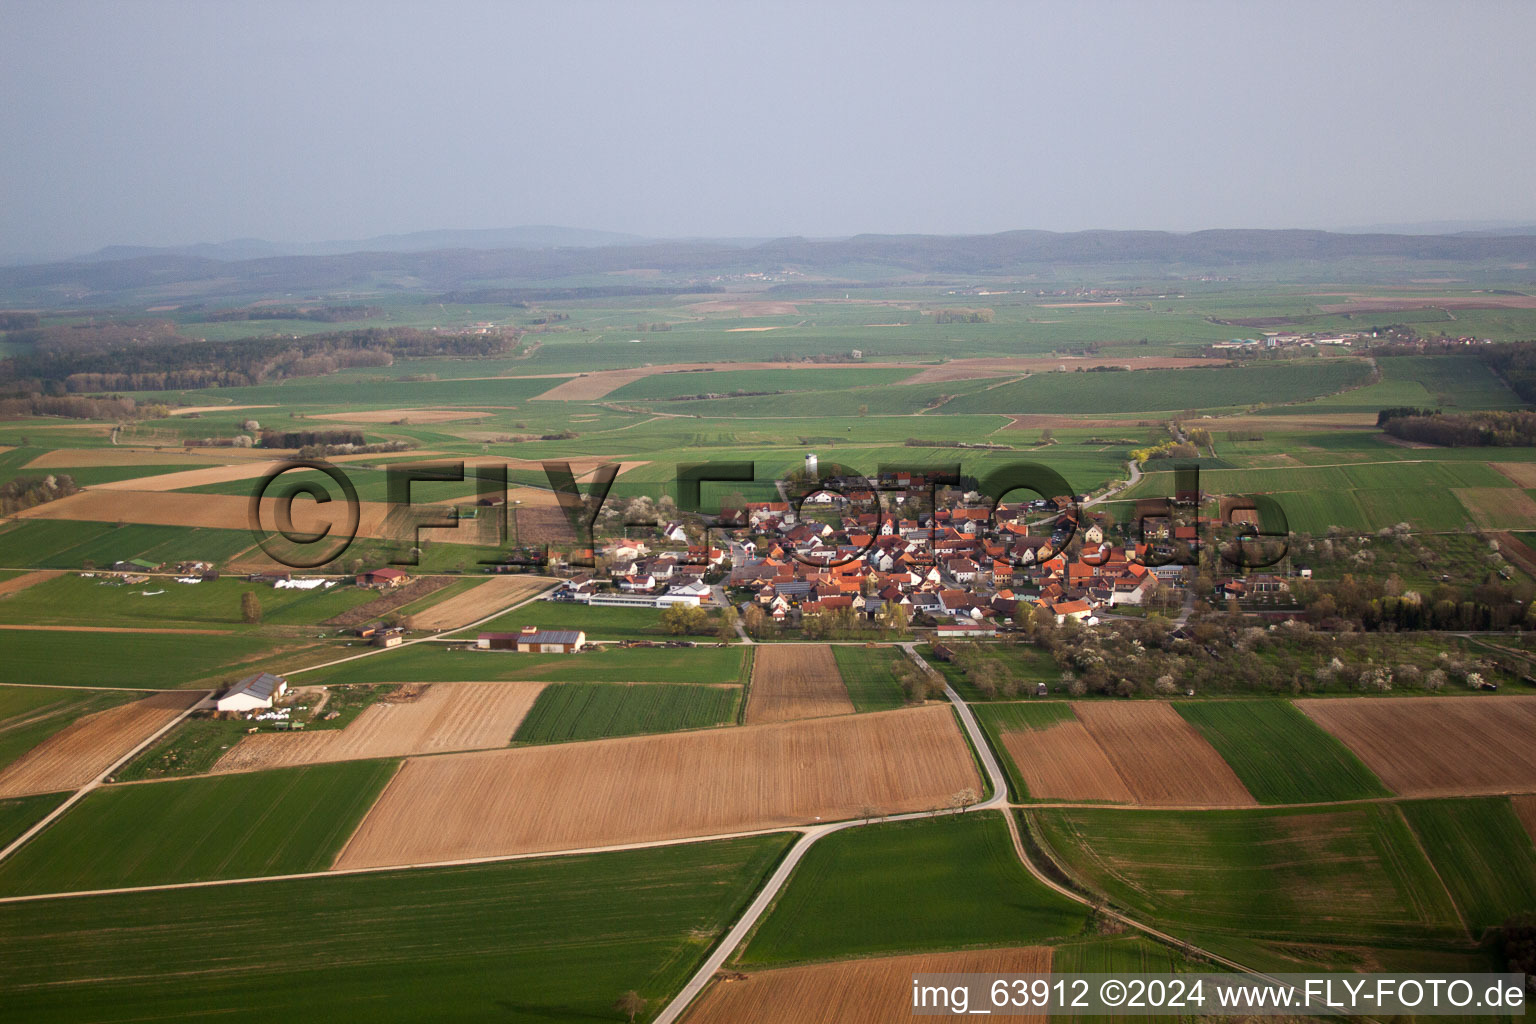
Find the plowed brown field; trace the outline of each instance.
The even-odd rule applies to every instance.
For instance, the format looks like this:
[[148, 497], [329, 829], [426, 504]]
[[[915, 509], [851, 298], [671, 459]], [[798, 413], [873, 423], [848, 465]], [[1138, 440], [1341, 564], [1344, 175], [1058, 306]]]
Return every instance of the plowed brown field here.
[[751, 684], [745, 719], [748, 724], [760, 724], [849, 713], [855, 710], [848, 695], [829, 645], [780, 644], [759, 646], [755, 652]]
[[[913, 364], [891, 363], [870, 364], [861, 362], [843, 363], [763, 362], [744, 361], [740, 362], [670, 364], [640, 367], [620, 370], [596, 371], [563, 382], [539, 395], [534, 396], [534, 400], [589, 401], [602, 398], [626, 384], [653, 375], [668, 372], [723, 370], [787, 369], [860, 368], [876, 365], [884, 367]], [[708, 372], [692, 374], [699, 379], [702, 387], [707, 386]]]
[[57, 792], [79, 788], [92, 780], [205, 695], [200, 691], [158, 693], [138, 701], [83, 717], [52, 736], [0, 772], [0, 797]]
[[[41, 505], [20, 514], [25, 518], [99, 521], [248, 530], [249, 497], [239, 495], [92, 489]], [[339, 530], [345, 526], [346, 513], [343, 502], [335, 501], [321, 508], [309, 500], [293, 502], [293, 522], [298, 531], [316, 530], [327, 523], [334, 523], [333, 529]], [[389, 506], [381, 502], [361, 502], [358, 537], [379, 537]], [[271, 498], [263, 501], [262, 520], [271, 530], [276, 521], [275, 503]]]
[[374, 703], [345, 729], [307, 733], [270, 733], [246, 736], [220, 759], [213, 770], [219, 772], [270, 768], [311, 763], [505, 747], [545, 684], [534, 682], [498, 682], [494, 683], [440, 683], [430, 685], [412, 701]]
[[1392, 791], [1407, 796], [1441, 796], [1536, 792], [1536, 696], [1494, 697], [1468, 697], [1373, 698], [1297, 700], [1296, 704], [1317, 723], [1347, 744]]
[[1162, 806], [1217, 806], [1256, 805], [1256, 801], [1217, 752], [1167, 702], [1108, 703], [1077, 702], [1073, 710], [1124, 781], [1137, 803]]
[[1123, 778], [1080, 721], [1073, 720], [1057, 723], [1043, 729], [1005, 732], [1001, 738], [1027, 786], [1031, 797], [1072, 801], [1106, 801], [1118, 803], [1133, 803], [1135, 798]]
[[0, 596], [16, 593], [26, 589], [62, 574], [63, 570], [39, 570], [6, 579], [0, 581]]
[[606, 846], [777, 827], [854, 817], [869, 806], [890, 813], [939, 807], [961, 789], [981, 790], [973, 760], [948, 707], [935, 706], [809, 721], [408, 759], [335, 862], [338, 868], [429, 863], [457, 859]]
[[458, 627], [489, 615], [534, 595], [554, 584], [555, 580], [542, 577], [522, 575], [509, 575], [489, 579], [467, 590], [412, 615], [414, 628], [436, 630]]
[[257, 478], [285, 466], [285, 462], [273, 460], [258, 461], [252, 460], [241, 463], [194, 469], [148, 477], [141, 477], [92, 485], [95, 490], [124, 490], [154, 492], [172, 491], [210, 484]]
[[1533, 841], [1536, 842], [1536, 795], [1513, 796], [1512, 800], [1515, 811]]
[[[889, 1024], [912, 1017], [912, 976], [917, 973], [1044, 974], [1051, 970], [1052, 949], [1027, 947], [865, 959], [752, 972], [743, 978], [718, 977], [686, 1016], [686, 1024]], [[1010, 1014], [1007, 1020], [1045, 1023], [1047, 1014]]]

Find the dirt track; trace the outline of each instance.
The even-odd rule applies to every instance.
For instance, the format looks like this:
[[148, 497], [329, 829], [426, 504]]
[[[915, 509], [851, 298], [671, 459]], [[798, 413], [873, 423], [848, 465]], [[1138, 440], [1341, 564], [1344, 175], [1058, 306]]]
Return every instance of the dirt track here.
[[412, 700], [374, 703], [345, 729], [302, 733], [268, 733], [246, 736], [216, 763], [214, 772], [260, 769], [325, 762], [505, 747], [545, 684], [525, 682], [491, 683], [439, 683], [429, 685]]
[[759, 646], [755, 654], [745, 721], [750, 725], [851, 713], [855, 710], [845, 688], [830, 647], [826, 645], [777, 644]]
[[1468, 697], [1365, 698], [1315, 699], [1295, 701], [1299, 708], [1352, 749], [1390, 790], [1405, 796], [1435, 797], [1536, 791], [1536, 696]]
[[0, 772], [0, 798], [64, 791], [84, 786], [150, 736], [204, 696], [204, 691], [158, 693], [141, 700], [80, 718], [27, 753]]
[[981, 790], [972, 758], [948, 708], [938, 706], [798, 722], [411, 759], [390, 784], [335, 863], [337, 868], [416, 863], [681, 838], [858, 816], [867, 807], [890, 813], [942, 806], [960, 789]]
[[[883, 1024], [910, 1019], [912, 1008], [912, 976], [917, 973], [1050, 973], [1053, 952], [1047, 947], [1027, 947], [853, 960], [752, 972], [741, 978], [731, 974], [717, 979], [684, 1019], [689, 1024]], [[1007, 1019], [1045, 1024], [1047, 1014], [1010, 1014]]]
[[63, 570], [38, 570], [0, 581], [0, 597], [19, 592], [63, 574]]

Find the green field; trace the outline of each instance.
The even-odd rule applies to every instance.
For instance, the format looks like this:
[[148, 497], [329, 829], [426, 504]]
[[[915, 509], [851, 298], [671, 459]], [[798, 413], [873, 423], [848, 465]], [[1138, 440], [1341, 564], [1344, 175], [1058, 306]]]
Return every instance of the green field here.
[[941, 407], [945, 413], [1028, 413], [1107, 414], [1245, 406], [1257, 404], [1278, 405], [1320, 397], [1363, 381], [1368, 371], [1364, 363], [1351, 359], [1313, 359], [1294, 362], [1277, 362], [1255, 366], [1109, 372], [1039, 373], [1017, 382], [960, 396]]
[[808, 853], [737, 959], [744, 968], [795, 962], [985, 946], [1028, 945], [1078, 935], [1085, 921], [1085, 909], [1038, 884], [1017, 859], [1003, 818], [996, 812], [985, 812], [852, 827], [822, 839]]
[[1013, 799], [1019, 801], [1030, 799], [1027, 785], [1013, 758], [1001, 740], [1004, 733], [1037, 730], [1075, 719], [1071, 705], [1063, 701], [1037, 702], [978, 703], [971, 709], [988, 736], [995, 754], [1007, 774]]
[[236, 1023], [296, 1020], [415, 1022], [429, 1019], [520, 1024], [624, 1020], [610, 1008], [621, 993], [636, 989], [655, 1011], [674, 994], [741, 910], [789, 843], [785, 836], [775, 835], [658, 849], [476, 866], [0, 905], [0, 985], [9, 1018], [43, 1023], [86, 1020], [122, 1023], [150, 1018], [215, 1016]]
[[1518, 913], [1536, 911], [1536, 849], [1506, 797], [1405, 802], [1402, 811], [1455, 900], [1474, 935], [1501, 924]]
[[[751, 370], [661, 373], [642, 378], [609, 393], [608, 399], [618, 401], [664, 399], [710, 393], [726, 395], [736, 391], [764, 392], [825, 391], [838, 392], [880, 384], [892, 384], [917, 372], [913, 369], [872, 367], [865, 368], [818, 368], [775, 370]], [[677, 403], [678, 411], [687, 411], [691, 403]]]
[[144, 784], [121, 784], [94, 791], [51, 826], [0, 865], [0, 893], [14, 894], [112, 888], [324, 870], [330, 863], [396, 769], [397, 761], [368, 761]]
[[14, 798], [0, 799], [0, 848], [6, 846], [24, 833], [66, 799], [67, 793], [55, 793]]
[[373, 591], [340, 584], [330, 588], [310, 591], [283, 589], [230, 577], [189, 585], [158, 577], [144, 585], [126, 585], [117, 577], [87, 578], [70, 575], [47, 580], [0, 601], [0, 622], [24, 624], [82, 624], [136, 627], [214, 626], [248, 630], [240, 614], [243, 594], [255, 593], [266, 625], [314, 625], [379, 596]]
[[[1129, 974], [1141, 973], [1166, 975], [1199, 968], [1192, 965], [1168, 947], [1136, 934], [1065, 944], [1053, 950], [1052, 972], [1061, 975], [1084, 973]], [[1186, 1019], [1178, 1016], [1132, 1015], [1097, 1015], [1075, 1014], [1066, 1019], [1081, 1024], [1119, 1024], [1124, 1021], [1133, 1024], [1178, 1024]]]
[[897, 647], [870, 648], [836, 645], [831, 648], [840, 674], [855, 709], [860, 712], [887, 710], [904, 706], [907, 702], [906, 695], [896, 680], [891, 667], [893, 661], [906, 660], [906, 655]]
[[35, 519], [12, 523], [0, 529], [0, 564], [17, 567], [50, 568], [85, 568], [88, 563], [107, 569], [116, 561], [140, 558], [164, 563], [196, 559], [222, 565], [255, 544], [249, 531], [220, 529]]
[[664, 732], [735, 724], [742, 692], [740, 688], [678, 684], [565, 683], [544, 687], [512, 739], [518, 743], [546, 743]]
[[82, 716], [110, 708], [138, 698], [144, 694], [119, 691], [70, 690], [53, 688], [0, 685], [0, 769], [10, 764], [23, 754]]
[[[682, 637], [668, 633], [660, 624], [659, 609], [597, 606], [565, 601], [540, 601], [488, 622], [480, 628], [486, 631], [515, 631], [523, 625], [537, 625], [540, 629], [586, 631], [589, 640], [646, 639], [660, 641], [683, 638], [715, 640], [712, 618], [703, 632]], [[735, 642], [736, 636], [732, 631], [731, 640]]]
[[1339, 801], [1391, 795], [1381, 783], [1339, 740], [1321, 729], [1287, 700], [1245, 700], [1241, 701], [1174, 702], [1173, 708], [1196, 728], [1225, 759], [1252, 795], [1261, 803], [1277, 804]]
[[7, 682], [122, 688], [174, 689], [201, 681], [210, 683], [248, 673], [268, 665], [277, 652], [272, 639], [250, 634], [208, 635], [5, 630]]
[[1053, 855], [1083, 884], [1108, 896], [1118, 906], [1212, 949], [1260, 949], [1278, 942], [1450, 946], [1469, 944], [1449, 896], [1394, 805], [1371, 804], [1292, 811], [1127, 812], [1122, 810], [1048, 809], [1026, 812]]
[[553, 682], [630, 682], [737, 683], [746, 681], [748, 649], [743, 646], [692, 648], [604, 648], [587, 650], [575, 655], [466, 651], [456, 645], [420, 644], [297, 676], [301, 684], [371, 682], [537, 680]]

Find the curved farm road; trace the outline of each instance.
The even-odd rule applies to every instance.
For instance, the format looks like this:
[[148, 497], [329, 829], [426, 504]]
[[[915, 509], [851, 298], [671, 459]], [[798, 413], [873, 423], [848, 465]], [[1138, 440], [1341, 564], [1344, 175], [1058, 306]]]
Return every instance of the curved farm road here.
[[[793, 872], [813, 844], [827, 835], [865, 823], [858, 820], [808, 827], [742, 915], [675, 998], [659, 1014], [652, 1024], [674, 1024], [714, 977], [777, 898]], [[977, 809], [999, 809], [1003, 813], [1016, 853], [1023, 865], [1039, 883], [1081, 905], [1092, 906], [1092, 900], [1059, 884], [1041, 872], [1026, 854], [1016, 819], [1009, 804], [1006, 778], [967, 703], [946, 683], [945, 694], [956, 711], [987, 774], [992, 793], [990, 798], [973, 806]], [[1186, 950], [1239, 973], [1254, 975], [1272, 983], [1276, 980], [1212, 952], [1191, 945], [1175, 937], [1106, 907], [1102, 912], [1127, 926], [1169, 945]], [[916, 651], [912, 642], [899, 645], [924, 672], [938, 675]], [[928, 817], [930, 812], [917, 812], [884, 818], [890, 822]], [[954, 814], [967, 812], [951, 810], [942, 813]]]

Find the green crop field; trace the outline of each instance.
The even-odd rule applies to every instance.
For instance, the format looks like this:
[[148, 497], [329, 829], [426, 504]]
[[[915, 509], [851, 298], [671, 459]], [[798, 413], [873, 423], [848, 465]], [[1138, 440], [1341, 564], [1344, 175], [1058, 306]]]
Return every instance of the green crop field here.
[[4, 767], [80, 717], [116, 706], [143, 696], [139, 693], [119, 691], [76, 690], [6, 685], [0, 687], [0, 768]]
[[1229, 764], [1248, 790], [1261, 803], [1298, 803], [1348, 800], [1391, 795], [1376, 777], [1338, 740], [1323, 730], [1286, 700], [1204, 701], [1200, 702], [1175, 701], [1174, 710], [1196, 727]]
[[1081, 882], [1108, 895], [1113, 902], [1180, 935], [1214, 937], [1219, 943], [1315, 939], [1346, 943], [1429, 944], [1452, 945], [1468, 943], [1452, 901], [1394, 805], [1372, 804], [1289, 811], [1140, 812], [1050, 809], [1026, 812], [1055, 857]]
[[[1136, 934], [1071, 943], [1057, 947], [1053, 952], [1052, 973], [1062, 975], [1085, 973], [1128, 974], [1170, 974], [1197, 969], [1168, 947]], [[1185, 1018], [1177, 1016], [1137, 1015], [1097, 1015], [1073, 1014], [1070, 1019], [1077, 1024], [1180, 1024]]]
[[370, 682], [540, 680], [552, 682], [666, 682], [707, 684], [744, 682], [749, 668], [749, 650], [743, 646], [688, 648], [601, 648], [570, 655], [468, 651], [456, 645], [423, 643], [296, 676], [302, 684]]
[[58, 520], [26, 520], [0, 528], [0, 565], [39, 568], [85, 568], [88, 564], [108, 568], [116, 561], [137, 558], [166, 562], [201, 560], [221, 565], [255, 544], [249, 531]]
[[626, 990], [636, 990], [656, 1008], [674, 994], [741, 910], [789, 844], [786, 836], [775, 835], [667, 848], [433, 870], [259, 883], [241, 887], [111, 895], [0, 906], [0, 983], [10, 1018], [43, 1023], [85, 1020], [122, 1023], [154, 1017], [207, 1017], [237, 1022], [314, 1019], [409, 1023], [428, 1019], [543, 1024], [558, 1021], [623, 1021], [610, 1007]]
[[[209, 635], [5, 630], [7, 682], [122, 688], [173, 689], [254, 671], [280, 654], [273, 639], [247, 634]], [[290, 643], [285, 654], [291, 658], [295, 648]]]
[[1516, 914], [1536, 911], [1536, 849], [1506, 797], [1405, 802], [1400, 808], [1456, 901], [1473, 934], [1501, 925]]
[[374, 760], [164, 782], [116, 785], [94, 791], [0, 866], [0, 893], [13, 894], [111, 888], [325, 870], [398, 766], [396, 762]]
[[739, 687], [728, 687], [674, 684], [568, 683], [548, 686], [540, 694], [512, 738], [518, 743], [546, 743], [664, 732], [735, 724], [742, 691]]
[[[1026, 945], [1078, 935], [1084, 926], [1085, 909], [1037, 883], [1019, 862], [1000, 813], [987, 811], [909, 821], [857, 826], [826, 837], [808, 852], [737, 960], [743, 968], [793, 962], [983, 946]], [[892, 880], [898, 879], [903, 898], [893, 898]]]
[[[608, 394], [608, 400], [625, 401], [677, 398], [708, 393], [727, 395], [737, 391], [758, 392], [791, 392], [802, 391], [841, 392], [868, 386], [893, 383], [916, 373], [918, 369], [869, 367], [865, 368], [818, 368], [775, 370], [719, 370], [704, 372], [661, 373], [638, 379]], [[678, 403], [678, 411], [689, 411], [689, 403]]]
[[1363, 381], [1369, 370], [1363, 362], [1350, 359], [1316, 359], [1255, 366], [1109, 372], [1039, 373], [1021, 381], [961, 395], [942, 406], [945, 413], [1022, 413], [1107, 414], [1245, 406], [1261, 403], [1275, 405], [1301, 401], [1330, 394]]
[[14, 798], [0, 799], [0, 848], [10, 844], [64, 801], [69, 794], [55, 793]]
[[978, 703], [971, 708], [989, 739], [994, 752], [1007, 775], [1013, 798], [1017, 801], [1030, 799], [1027, 785], [1013, 758], [1001, 740], [1004, 733], [1043, 729], [1075, 718], [1071, 705], [1063, 700], [1037, 703], [1018, 702], [998, 703]]
[[868, 648], [838, 645], [832, 647], [834, 657], [851, 701], [858, 712], [887, 710], [904, 706], [908, 701], [892, 670], [892, 663], [907, 660], [905, 654], [897, 647]]

